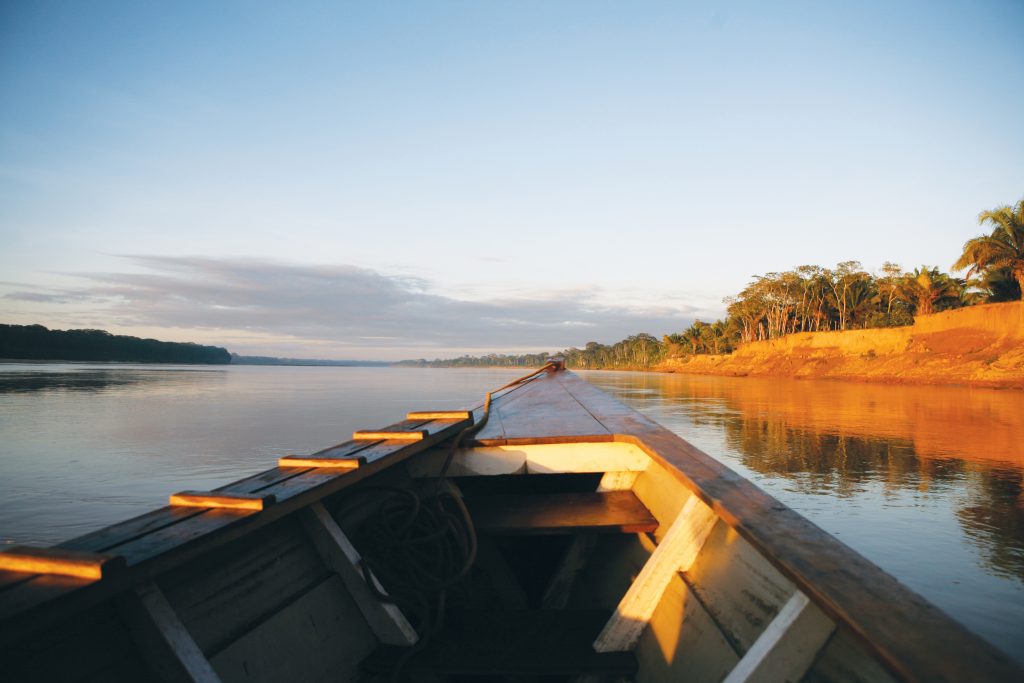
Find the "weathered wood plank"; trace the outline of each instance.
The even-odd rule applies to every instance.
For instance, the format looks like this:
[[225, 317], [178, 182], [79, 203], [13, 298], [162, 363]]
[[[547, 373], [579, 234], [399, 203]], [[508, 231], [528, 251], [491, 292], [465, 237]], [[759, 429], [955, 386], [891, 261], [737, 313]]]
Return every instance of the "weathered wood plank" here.
[[719, 524], [712, 532], [699, 556], [685, 575], [686, 582], [700, 599], [738, 653], [745, 654], [794, 593], [795, 587], [728, 525]]
[[151, 582], [145, 582], [118, 599], [119, 612], [129, 626], [131, 635], [148, 661], [152, 673], [165, 683], [220, 683], [220, 679], [159, 588]]
[[332, 575], [292, 603], [260, 623], [211, 658], [211, 663], [224, 683], [276, 683], [282, 681], [360, 681], [359, 664], [378, 644], [338, 576]]
[[557, 382], [540, 378], [531, 382], [511, 396], [496, 401], [492, 406], [492, 414], [500, 417], [503, 435], [497, 438], [486, 428], [476, 436], [475, 443], [466, 445], [493, 445], [514, 444], [520, 441], [540, 443], [550, 439], [560, 443], [591, 437], [601, 437], [610, 438], [610, 432], [587, 411], [578, 401]]
[[407, 413], [407, 420], [431, 420], [442, 419], [469, 420], [473, 418], [472, 411], [465, 410], [463, 411], [415, 411]]
[[101, 579], [126, 568], [125, 559], [117, 555], [68, 550], [61, 548], [44, 548], [28, 546], [13, 546], [0, 552], [0, 569], [13, 572], [67, 576], [88, 579]]
[[[396, 604], [380, 601], [367, 585], [361, 567], [363, 559], [333, 518], [320, 502], [315, 502], [304, 511], [303, 527], [327, 565], [339, 576], [368, 624], [380, 642], [393, 645], [411, 645], [417, 643], [418, 635]], [[387, 595], [386, 591], [372, 575], [377, 593]]]
[[124, 556], [130, 568], [144, 563], [175, 549], [183, 549], [211, 535], [225, 530], [231, 527], [239, 527], [259, 517], [261, 513], [252, 510], [224, 509], [205, 509], [203, 514], [188, 518], [172, 526], [165, 527], [116, 547], [116, 552]]
[[28, 581], [18, 584], [3, 592], [0, 602], [0, 642], [6, 642], [8, 637], [17, 635], [18, 627], [14, 619], [22, 613], [50, 601], [61, 599], [83, 588], [95, 586], [101, 582], [94, 579], [68, 576], [43, 574], [34, 576]]
[[344, 470], [357, 469], [367, 463], [365, 457], [353, 457], [339, 458], [287, 455], [278, 459], [278, 467], [283, 468], [328, 468]]
[[[677, 573], [670, 579], [655, 610], [634, 649], [640, 665], [635, 683], [718, 683], [738, 661], [738, 656], [732, 649], [703, 605]], [[780, 681], [767, 681], [764, 683], [783, 683]]]
[[465, 499], [478, 532], [484, 534], [552, 534], [585, 532], [618, 533], [645, 533], [657, 528], [658, 522], [630, 490], [609, 492], [513, 495], [508, 494], [471, 497]]
[[679, 572], [688, 569], [697, 556], [718, 519], [714, 512], [695, 497], [691, 497], [620, 602], [616, 612], [606, 625], [594, 643], [594, 649], [600, 652], [632, 650], [656, 608], [669, 581]]
[[170, 495], [169, 502], [170, 506], [257, 511], [261, 511], [275, 503], [277, 498], [272, 494], [237, 493], [195, 491], [183, 491]]
[[122, 544], [168, 526], [172, 526], [186, 519], [204, 513], [203, 509], [178, 508], [164, 507], [117, 524], [84, 535], [58, 544], [56, 547], [90, 552], [106, 552]]
[[353, 440], [360, 441], [373, 441], [384, 440], [407, 441], [422, 441], [429, 433], [425, 430], [397, 431], [386, 431], [360, 430], [353, 433]]
[[861, 644], [853, 639], [844, 629], [838, 629], [819, 654], [801, 683], [896, 683], [896, 679], [875, 659], [869, 656]]
[[801, 593], [797, 591], [725, 679], [723, 683], [755, 683], [759, 681], [798, 681], [805, 675], [818, 653], [835, 630], [835, 624]]
[[157, 583], [203, 652], [211, 656], [228, 646], [257, 624], [271, 617], [328, 577], [330, 573], [316, 549], [293, 516], [202, 555], [160, 576]]

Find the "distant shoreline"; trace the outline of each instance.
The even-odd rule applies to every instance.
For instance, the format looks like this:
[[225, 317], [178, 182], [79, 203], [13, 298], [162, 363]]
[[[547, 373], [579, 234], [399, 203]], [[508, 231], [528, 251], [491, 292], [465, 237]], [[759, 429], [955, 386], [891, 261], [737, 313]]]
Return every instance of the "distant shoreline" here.
[[650, 368], [654, 372], [730, 376], [772, 376], [802, 379], [828, 379], [893, 384], [948, 384], [992, 388], [1024, 390], [1024, 301], [973, 306], [919, 317], [908, 327], [789, 334], [782, 338], [746, 343], [729, 355], [702, 354], [668, 359]]

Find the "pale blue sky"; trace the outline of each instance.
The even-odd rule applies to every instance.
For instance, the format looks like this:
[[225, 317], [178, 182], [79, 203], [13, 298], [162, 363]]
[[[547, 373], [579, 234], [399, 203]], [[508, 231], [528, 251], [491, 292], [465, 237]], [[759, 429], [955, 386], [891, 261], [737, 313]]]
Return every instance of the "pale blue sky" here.
[[413, 2], [317, 3], [7, 2], [0, 12], [0, 321], [109, 330], [222, 344], [236, 351], [301, 356], [368, 358], [436, 357], [460, 352], [550, 350], [646, 331], [659, 335], [723, 313], [721, 298], [742, 288], [754, 273], [855, 259], [874, 269], [884, 261], [948, 268], [965, 240], [979, 233], [977, 213], [1024, 197], [1024, 10], [1022, 2], [791, 3]]

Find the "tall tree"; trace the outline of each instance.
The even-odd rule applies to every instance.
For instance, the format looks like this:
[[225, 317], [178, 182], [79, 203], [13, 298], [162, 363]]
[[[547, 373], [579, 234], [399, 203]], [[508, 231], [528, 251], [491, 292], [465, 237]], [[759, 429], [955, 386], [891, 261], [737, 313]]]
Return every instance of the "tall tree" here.
[[906, 275], [901, 284], [900, 290], [902, 298], [914, 306], [916, 315], [929, 315], [942, 309], [959, 305], [961, 293], [964, 288], [963, 282], [939, 271], [937, 267], [930, 268], [924, 266]]
[[961, 256], [953, 265], [954, 270], [968, 269], [967, 276], [994, 270], [1007, 270], [1017, 282], [1022, 292], [1021, 296], [1024, 300], [1024, 198], [1014, 206], [1005, 205], [989, 211], [982, 212], [979, 216], [979, 225], [990, 224], [994, 226], [990, 235], [982, 235], [966, 242]]

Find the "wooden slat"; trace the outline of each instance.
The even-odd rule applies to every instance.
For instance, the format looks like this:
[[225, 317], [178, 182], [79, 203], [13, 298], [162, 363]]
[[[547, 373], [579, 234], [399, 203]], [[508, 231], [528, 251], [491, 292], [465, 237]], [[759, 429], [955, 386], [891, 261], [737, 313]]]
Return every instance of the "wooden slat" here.
[[407, 413], [407, 420], [427, 420], [446, 419], [467, 420], [472, 419], [473, 415], [472, 411], [416, 411]]
[[815, 658], [835, 629], [835, 624], [801, 593], [797, 592], [790, 599], [775, 618], [725, 679], [723, 683], [754, 683], [758, 681], [799, 681], [807, 672]]
[[[205, 509], [203, 514], [191, 517], [175, 525], [163, 528], [117, 547], [117, 551], [124, 556], [130, 567], [135, 567], [162, 555], [172, 549], [181, 550], [192, 547], [209, 537], [214, 537], [233, 527], [240, 529], [251, 529], [251, 523], [261, 516], [250, 510], [224, 509]], [[183, 555], [184, 560], [192, 555]]]
[[159, 577], [159, 586], [200, 648], [210, 658], [240, 638], [256, 624], [272, 617], [331, 576], [317, 550], [304, 532], [297, 515], [291, 515], [274, 524], [203, 554]]
[[[589, 646], [594, 634], [607, 617], [607, 612], [590, 610], [515, 610], [511, 611], [452, 611], [446, 619], [444, 631], [430, 639], [423, 650], [412, 657], [404, 669], [407, 674], [431, 674], [471, 676], [503, 675], [507, 676], [530, 675], [564, 676], [585, 673], [613, 676], [630, 676], [636, 672], [636, 660], [632, 653], [597, 653]], [[377, 673], [391, 673], [395, 664], [406, 652], [405, 648], [385, 647], [377, 650], [364, 664], [366, 670]]]
[[686, 574], [687, 582], [739, 654], [746, 653], [795, 592], [795, 587], [728, 525], [722, 524], [716, 526], [699, 556]]
[[630, 490], [609, 492], [510, 495], [506, 494], [465, 498], [478, 533], [518, 535], [590, 532], [617, 533], [641, 533], [653, 531], [659, 526], [657, 521]]
[[186, 519], [202, 514], [204, 509], [164, 507], [64, 542], [55, 547], [92, 552], [104, 552], [154, 531], [177, 524]]
[[[338, 574], [368, 624], [380, 642], [385, 644], [406, 646], [415, 644], [419, 636], [396, 604], [381, 601], [368, 587], [361, 569], [363, 559], [333, 518], [320, 502], [315, 502], [304, 511], [303, 522], [304, 528], [328, 566]], [[371, 577], [378, 595], [388, 594], [375, 577]]]
[[243, 635], [224, 649], [210, 656], [211, 663], [225, 681], [282, 682], [343, 682], [363, 680], [358, 665], [377, 645], [376, 638], [365, 623], [339, 577], [332, 574], [315, 587], [297, 598], [294, 602], [262, 621], [255, 624]]
[[599, 652], [628, 651], [634, 647], [656, 608], [666, 587], [673, 576], [689, 568], [697, 556], [718, 519], [714, 512], [695, 497], [691, 497], [620, 602], [615, 614], [608, 622], [594, 642], [594, 649]]
[[422, 441], [428, 434], [427, 430], [403, 431], [382, 431], [360, 430], [353, 433], [353, 440], [362, 441], [388, 440], [411, 441]]
[[98, 580], [125, 569], [126, 565], [124, 558], [116, 555], [76, 551], [59, 548], [43, 548], [27, 546], [13, 546], [0, 552], [0, 569], [8, 571], [35, 574], [56, 575]]
[[327, 468], [344, 470], [357, 469], [367, 463], [365, 457], [336, 458], [330, 457], [322, 457], [289, 455], [279, 458], [278, 463], [278, 467], [317, 468]]
[[130, 632], [149, 662], [152, 670], [165, 682], [220, 683], [220, 679], [159, 588], [151, 582], [145, 582], [120, 599], [120, 613], [130, 627]]
[[259, 511], [263, 510], [276, 502], [275, 496], [271, 494], [226, 493], [222, 492], [194, 491], [183, 491], [171, 495], [169, 500], [170, 506]]

